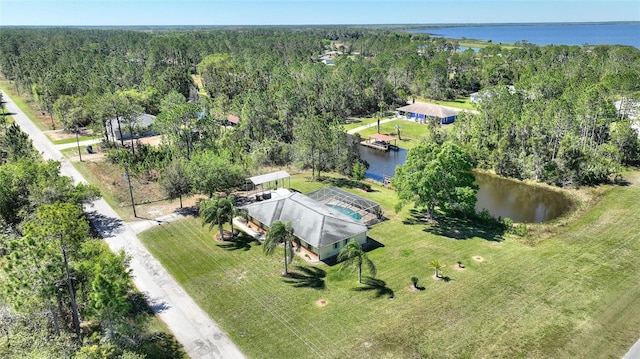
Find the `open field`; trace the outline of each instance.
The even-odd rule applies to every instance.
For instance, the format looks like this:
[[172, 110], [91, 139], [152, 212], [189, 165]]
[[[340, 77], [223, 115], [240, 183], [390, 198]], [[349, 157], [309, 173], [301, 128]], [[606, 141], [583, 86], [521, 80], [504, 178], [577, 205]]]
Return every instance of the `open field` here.
[[435, 100], [427, 98], [419, 97], [417, 101], [445, 106], [455, 108], [474, 111], [477, 110], [476, 106], [470, 102], [470, 97], [460, 97], [454, 100], [450, 101]]
[[[553, 234], [533, 247], [526, 239], [492, 240], [502, 236], [459, 220], [444, 220], [436, 224], [424, 222], [420, 214], [408, 208], [398, 215], [391, 211], [396, 194], [374, 184], [372, 193], [354, 192], [381, 203], [390, 219], [373, 227], [368, 235], [384, 245], [368, 253], [378, 268], [377, 281], [368, 286], [357, 284], [356, 273], [323, 264], [311, 264], [298, 257], [294, 263], [296, 275], [290, 278], [282, 278], [282, 255], [279, 250], [273, 258], [263, 256], [261, 245], [247, 239], [235, 243], [214, 241], [212, 233], [196, 217], [155, 227], [141, 236], [145, 244], [198, 303], [218, 322], [249, 357], [262, 358], [350, 357], [357, 358], [502, 358], [525, 357], [583, 358], [621, 357], [640, 335], [640, 261], [636, 260], [640, 249], [640, 228], [637, 218], [640, 184], [635, 180], [627, 187], [604, 187], [599, 197], [591, 201], [592, 205], [552, 228]], [[450, 281], [436, 281], [427, 263], [436, 258], [446, 264], [444, 272]], [[298, 175], [292, 178], [292, 187], [307, 192], [323, 185]], [[409, 290], [411, 276], [417, 276], [424, 291]], [[462, 261], [466, 269], [456, 269], [456, 261]], [[324, 306], [317, 304], [323, 298]]]

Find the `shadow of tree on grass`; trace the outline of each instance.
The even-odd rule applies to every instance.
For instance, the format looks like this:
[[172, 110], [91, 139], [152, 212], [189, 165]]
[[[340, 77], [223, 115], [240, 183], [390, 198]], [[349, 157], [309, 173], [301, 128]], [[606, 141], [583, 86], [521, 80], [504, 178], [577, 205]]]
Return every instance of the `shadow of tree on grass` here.
[[256, 239], [241, 232], [237, 237], [230, 241], [226, 241], [216, 245], [224, 250], [233, 251], [240, 250], [247, 251], [252, 248], [252, 243], [258, 245], [260, 244]]
[[307, 266], [294, 266], [295, 271], [290, 271], [287, 277], [283, 281], [297, 288], [311, 288], [321, 290], [325, 289], [326, 287], [325, 281], [326, 273], [323, 269], [317, 267]]
[[370, 291], [374, 292], [374, 297], [379, 298], [383, 296], [388, 296], [390, 299], [394, 297], [394, 291], [386, 286], [386, 282], [382, 280], [366, 276], [362, 280], [362, 285], [364, 286], [354, 288], [351, 290], [356, 291]]
[[466, 218], [461, 214], [452, 213], [439, 216], [434, 219], [428, 219], [427, 210], [411, 209], [409, 218], [405, 219], [403, 223], [409, 225], [425, 225], [424, 231], [433, 234], [458, 240], [465, 240], [477, 237], [488, 241], [499, 242], [503, 241], [505, 232], [504, 228], [496, 223], [490, 224], [484, 223], [475, 218]]
[[349, 188], [354, 188], [365, 189], [371, 192], [371, 185], [363, 182], [341, 177], [336, 177], [322, 176], [318, 178], [318, 182], [329, 184], [336, 187]]

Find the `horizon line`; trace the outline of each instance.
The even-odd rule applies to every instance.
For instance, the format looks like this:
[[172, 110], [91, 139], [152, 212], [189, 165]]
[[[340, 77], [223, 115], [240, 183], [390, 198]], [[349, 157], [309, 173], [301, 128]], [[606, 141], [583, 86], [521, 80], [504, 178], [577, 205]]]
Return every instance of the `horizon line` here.
[[613, 20], [609, 21], [571, 21], [529, 22], [485, 22], [445, 23], [364, 23], [341, 24], [339, 23], [331, 24], [217, 24], [174, 24], [170, 25], [152, 24], [141, 24], [115, 25], [111, 24], [85, 25], [64, 25], [60, 24], [40, 25], [4, 25], [0, 24], [0, 28], [50, 28], [54, 27], [61, 28], [109, 28], [144, 27], [148, 28], [187, 27], [289, 27], [304, 26], [308, 27], [351, 26], [362, 26], [360, 27], [375, 26], [381, 27], [390, 26], [419, 26], [423, 27], [444, 26], [472, 26], [481, 25], [485, 26], [490, 25], [498, 26], [517, 25], [571, 25], [590, 24], [594, 25], [603, 24], [640, 24], [639, 20]]

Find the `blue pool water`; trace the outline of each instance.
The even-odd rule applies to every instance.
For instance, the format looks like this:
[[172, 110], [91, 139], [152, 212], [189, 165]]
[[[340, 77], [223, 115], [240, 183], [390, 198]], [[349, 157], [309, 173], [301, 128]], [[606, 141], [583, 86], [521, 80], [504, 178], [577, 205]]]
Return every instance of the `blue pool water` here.
[[336, 205], [326, 205], [344, 214], [349, 216], [358, 221], [360, 221], [362, 217], [361, 216], [361, 215], [352, 210], [348, 208], [346, 208]]

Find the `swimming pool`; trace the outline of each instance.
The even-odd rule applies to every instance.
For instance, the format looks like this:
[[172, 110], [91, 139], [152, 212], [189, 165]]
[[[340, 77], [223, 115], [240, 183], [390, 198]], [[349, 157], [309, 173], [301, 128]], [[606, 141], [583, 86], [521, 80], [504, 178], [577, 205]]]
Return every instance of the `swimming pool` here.
[[336, 205], [327, 205], [327, 206], [339, 211], [344, 214], [349, 216], [358, 221], [362, 220], [362, 216], [358, 213], [352, 210], [351, 209]]

